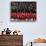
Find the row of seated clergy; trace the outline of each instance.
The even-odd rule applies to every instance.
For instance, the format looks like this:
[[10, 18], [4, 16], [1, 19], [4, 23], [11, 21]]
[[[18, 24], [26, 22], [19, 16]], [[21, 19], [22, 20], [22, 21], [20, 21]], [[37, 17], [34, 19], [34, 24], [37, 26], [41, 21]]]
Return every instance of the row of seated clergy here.
[[2, 34], [3, 36], [6, 32], [6, 35], [10, 35], [11, 31], [11, 29], [10, 31], [8, 27], [5, 32], [5, 28], [3, 32], [2, 30]]
[[[2, 35], [7, 34], [5, 35], [10, 35], [11, 31], [11, 29], [10, 31], [8, 27], [5, 32], [5, 28], [3, 32], [2, 30]], [[13, 35], [21, 35], [21, 31], [19, 30], [15, 30], [13, 33]]]
[[17, 30], [19, 31], [15, 30], [13, 33], [13, 35], [19, 35], [19, 33], [22, 34], [20, 32], [22, 31]]

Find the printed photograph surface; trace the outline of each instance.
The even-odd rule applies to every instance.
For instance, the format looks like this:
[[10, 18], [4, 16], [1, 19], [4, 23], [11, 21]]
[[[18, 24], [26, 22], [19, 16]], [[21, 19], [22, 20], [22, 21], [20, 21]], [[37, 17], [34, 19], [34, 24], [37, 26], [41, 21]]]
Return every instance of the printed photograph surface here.
[[11, 9], [10, 20], [13, 21], [36, 21], [36, 17], [37, 19], [36, 14], [36, 2], [11, 2]]

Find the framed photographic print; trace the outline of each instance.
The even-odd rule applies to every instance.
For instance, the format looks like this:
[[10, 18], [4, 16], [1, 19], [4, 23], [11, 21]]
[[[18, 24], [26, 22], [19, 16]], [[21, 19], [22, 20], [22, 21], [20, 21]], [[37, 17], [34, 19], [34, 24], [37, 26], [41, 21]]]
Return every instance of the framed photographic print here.
[[33, 2], [19, 2], [15, 1], [17, 2], [13, 1], [15, 2], [11, 2], [11, 6], [10, 9], [11, 7], [10, 11], [11, 9], [10, 20], [13, 21], [30, 21], [28, 22], [32, 21], [36, 21], [37, 17], [36, 12], [36, 2], [31, 1]]

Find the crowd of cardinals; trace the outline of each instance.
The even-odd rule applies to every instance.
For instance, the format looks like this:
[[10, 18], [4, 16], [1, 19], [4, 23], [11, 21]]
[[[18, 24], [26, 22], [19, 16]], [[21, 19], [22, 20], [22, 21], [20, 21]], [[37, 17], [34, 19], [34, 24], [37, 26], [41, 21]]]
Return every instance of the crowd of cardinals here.
[[34, 13], [13, 13], [15, 12], [11, 13], [11, 18], [16, 19], [23, 20], [27, 19], [31, 19], [36, 20], [36, 14]]

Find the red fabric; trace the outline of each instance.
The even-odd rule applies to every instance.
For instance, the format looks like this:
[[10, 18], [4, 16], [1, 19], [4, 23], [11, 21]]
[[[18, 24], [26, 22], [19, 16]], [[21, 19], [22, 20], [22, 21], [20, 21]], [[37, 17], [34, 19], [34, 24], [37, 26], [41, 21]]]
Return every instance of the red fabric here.
[[36, 13], [21, 13], [17, 12], [16, 14], [16, 12], [12, 12], [11, 14], [11, 18], [16, 19], [25, 19], [28, 18], [26, 19], [36, 18]]

